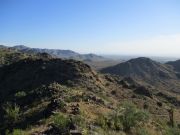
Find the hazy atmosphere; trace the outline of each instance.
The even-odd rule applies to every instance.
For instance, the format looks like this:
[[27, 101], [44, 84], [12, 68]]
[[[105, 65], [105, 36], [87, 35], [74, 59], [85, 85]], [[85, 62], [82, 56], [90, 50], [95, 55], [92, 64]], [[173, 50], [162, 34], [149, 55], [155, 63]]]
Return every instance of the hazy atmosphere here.
[[0, 0], [0, 27], [1, 31], [0, 36], [0, 44], [9, 46], [20, 45], [24, 45], [35, 48], [68, 49], [82, 53], [112, 54], [117, 55], [132, 55], [155, 56], [168, 56], [179, 57], [180, 43], [180, 0], [128, 0], [71, 0], [31, 0], [27, 1], [23, 0]]

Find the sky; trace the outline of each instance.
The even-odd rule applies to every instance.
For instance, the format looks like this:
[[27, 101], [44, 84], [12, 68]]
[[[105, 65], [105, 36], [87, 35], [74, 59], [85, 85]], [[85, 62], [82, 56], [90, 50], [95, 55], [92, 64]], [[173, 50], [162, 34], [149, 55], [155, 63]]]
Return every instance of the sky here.
[[0, 0], [0, 44], [10, 46], [19, 45], [23, 45], [35, 48], [68, 49], [82, 53], [112, 54], [117, 55], [132, 55], [155, 56], [167, 56], [180, 57], [180, 0]]

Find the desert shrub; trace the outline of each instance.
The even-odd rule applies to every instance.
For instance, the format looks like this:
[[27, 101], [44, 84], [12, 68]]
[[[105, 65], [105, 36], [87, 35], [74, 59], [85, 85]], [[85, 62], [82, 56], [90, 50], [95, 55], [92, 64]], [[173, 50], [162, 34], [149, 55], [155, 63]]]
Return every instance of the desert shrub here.
[[122, 130], [123, 128], [122, 122], [121, 121], [118, 115], [117, 114], [113, 114], [112, 116], [111, 114], [111, 120], [109, 122], [111, 123], [109, 125], [111, 126], [108, 126], [115, 130]]
[[137, 126], [138, 123], [143, 122], [144, 122], [149, 118], [149, 114], [147, 112], [137, 109], [135, 105], [131, 103], [125, 102], [122, 106], [118, 107], [118, 108], [112, 115], [111, 113], [110, 120], [115, 130], [121, 130], [123, 129], [124, 131], [128, 131], [133, 127]]
[[137, 126], [140, 122], [144, 122], [149, 119], [149, 114], [147, 112], [137, 109], [135, 105], [131, 103], [125, 103], [120, 107], [108, 117], [106, 117], [102, 115], [100, 115], [96, 121], [97, 124], [103, 128], [106, 129], [108, 128], [114, 130], [121, 130], [128, 131], [133, 127]]
[[68, 130], [70, 122], [70, 119], [66, 116], [60, 113], [53, 116], [53, 122], [54, 126], [55, 126], [61, 130], [61, 132], [64, 132]]
[[72, 124], [73, 122], [76, 126], [77, 125], [82, 128], [86, 128], [86, 123], [84, 118], [80, 115], [75, 115], [77, 116], [72, 117]]
[[64, 101], [65, 100], [59, 99], [57, 100], [52, 100], [51, 102], [51, 106], [55, 106], [62, 110], [65, 108], [66, 104]]
[[13, 105], [9, 103], [8, 103], [4, 106], [5, 116], [5, 117], [8, 121], [13, 122], [17, 122], [19, 120], [20, 112], [20, 107], [19, 106], [15, 104], [16, 105]]
[[71, 103], [69, 102], [74, 102], [74, 98], [72, 96], [68, 96], [65, 98], [65, 102]]
[[170, 127], [168, 127], [167, 129], [166, 127], [165, 134], [166, 135], [180, 135], [180, 129], [175, 127], [174, 128]]
[[104, 115], [100, 115], [96, 120], [96, 124], [104, 129], [107, 129], [108, 125], [107, 122], [108, 122], [106, 117]]
[[19, 98], [27, 96], [25, 95], [27, 94], [23, 91], [20, 91], [16, 93], [15, 96], [15, 97]]
[[83, 128], [82, 131], [82, 135], [89, 135], [89, 130], [87, 128]]
[[77, 129], [83, 132], [81, 132], [82, 134], [83, 135], [89, 135], [89, 128], [84, 117], [81, 115], [73, 115], [75, 116], [71, 116], [70, 119], [70, 129]]
[[137, 128], [137, 133], [135, 134], [140, 135], [149, 135], [148, 131], [144, 128], [139, 128], [138, 130]]
[[6, 135], [29, 135], [20, 129], [14, 129], [12, 133], [11, 133], [8, 131], [6, 131]]
[[143, 122], [147, 120], [149, 117], [148, 113], [144, 111], [137, 109], [135, 105], [131, 103], [125, 103], [122, 107], [119, 117], [121, 122], [122, 122], [123, 127], [125, 131], [129, 131], [131, 128], [136, 126], [139, 122]]
[[59, 107], [62, 109], [64, 109], [66, 105], [66, 104], [62, 99], [59, 103]]

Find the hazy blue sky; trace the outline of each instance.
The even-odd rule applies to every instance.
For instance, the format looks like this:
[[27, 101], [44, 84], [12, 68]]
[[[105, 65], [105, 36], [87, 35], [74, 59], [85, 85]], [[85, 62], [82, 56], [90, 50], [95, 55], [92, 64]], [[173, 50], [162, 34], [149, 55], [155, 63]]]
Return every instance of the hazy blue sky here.
[[83, 53], [91, 52], [95, 53], [116, 54], [128, 54], [172, 56], [180, 55], [180, 0], [0, 0], [0, 44], [11, 45], [9, 46], [21, 44], [31, 47], [48, 48], [69, 49]]

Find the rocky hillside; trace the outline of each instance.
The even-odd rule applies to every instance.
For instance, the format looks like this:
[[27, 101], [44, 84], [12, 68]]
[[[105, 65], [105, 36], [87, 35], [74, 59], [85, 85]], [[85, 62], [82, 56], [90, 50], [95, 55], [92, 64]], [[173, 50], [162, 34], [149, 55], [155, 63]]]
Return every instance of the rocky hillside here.
[[144, 58], [142, 57], [140, 58], [132, 59], [126, 62], [121, 63], [117, 65], [103, 69], [102, 68], [102, 72], [107, 73], [115, 74], [116, 75], [124, 76], [141, 77], [143, 79], [149, 79], [147, 80], [154, 78], [156, 79], [157, 78], [161, 79], [165, 78], [167, 79], [176, 78], [176, 76], [173, 70], [172, 70], [166, 66], [160, 63], [154, 61], [148, 58]]
[[31, 55], [30, 55], [16, 51], [13, 50], [5, 47], [6, 46], [1, 46], [0, 49], [0, 66], [11, 64], [11, 63], [16, 62], [22, 59], [29, 57], [31, 57]]
[[23, 53], [13, 49], [3, 46], [1, 46], [0, 49], [0, 67], [4, 66], [5, 65], [9, 65], [11, 64], [27, 58], [43, 58], [41, 59], [48, 58], [46, 59], [50, 58], [54, 58], [52, 56], [46, 53], [41, 53], [33, 54]]
[[180, 60], [175, 61], [168, 62], [165, 64], [171, 65], [174, 69], [175, 71], [180, 72]]
[[0, 69], [0, 90], [4, 91], [1, 91], [1, 95], [5, 95], [5, 99], [9, 93], [13, 93], [17, 90], [30, 89], [35, 88], [44, 84], [49, 84], [55, 82], [62, 84], [68, 84], [68, 83], [76, 85], [83, 85], [86, 87], [90, 86], [94, 86], [96, 85], [96, 81], [98, 81], [98, 76], [93, 72], [89, 66], [79, 61], [70, 60], [54, 59], [49, 59], [30, 58], [22, 60], [21, 60], [8, 66], [5, 66]]
[[[180, 97], [171, 92], [164, 91], [163, 89], [154, 89], [141, 84], [139, 81], [132, 77], [128, 77], [116, 75], [100, 74], [91, 69], [91, 67], [79, 61], [54, 58], [47, 54], [43, 53], [14, 61], [8, 64], [3, 65], [0, 69], [0, 123], [0, 134], [4, 135], [58, 135], [70, 134], [73, 135], [105, 135], [144, 135], [144, 133], [151, 135], [164, 135], [179, 134], [178, 124], [180, 123]], [[170, 71], [164, 67], [163, 70], [166, 74], [168, 78], [172, 78], [176, 75], [167, 75]], [[150, 62], [150, 65], [154, 65], [154, 71], [156, 66]], [[143, 70], [146, 66], [141, 65]], [[159, 79], [165, 77], [160, 75]], [[145, 73], [149, 73], [149, 72], [148, 68]], [[173, 114], [174, 118], [169, 117]]]
[[[97, 73], [92, 70], [89, 66], [79, 61], [71, 60], [64, 60], [55, 58], [43, 57], [28, 57], [30, 58], [23, 59], [8, 65], [4, 65], [4, 66], [0, 68], [0, 93], [1, 97], [0, 102], [1, 105], [0, 110], [1, 114], [0, 121], [0, 130], [4, 135], [4, 129], [7, 129], [7, 125], [11, 130], [12, 126], [12, 121], [7, 119], [5, 115], [7, 110], [4, 110], [4, 106], [9, 107], [9, 104], [14, 106], [14, 103], [21, 108], [21, 113], [24, 117], [18, 121], [13, 126], [14, 129], [16, 126], [24, 128], [28, 124], [32, 124], [36, 121], [42, 119], [41, 114], [43, 117], [47, 117], [42, 114], [47, 113], [47, 116], [52, 115], [52, 111], [54, 111], [54, 100], [59, 100], [61, 97], [64, 103], [66, 99], [67, 102], [78, 99], [78, 101], [80, 97], [76, 97], [75, 93], [78, 92], [82, 93], [83, 91], [80, 89], [85, 89], [89, 91], [96, 92], [103, 88], [102, 83]], [[34, 111], [33, 108], [35, 109], [41, 103], [43, 108]], [[87, 95], [88, 92], [84, 94], [88, 96], [96, 97], [91, 94]], [[104, 101], [97, 98], [98, 102]], [[46, 110], [40, 110], [44, 108]], [[29, 110], [30, 112], [25, 112]]]
[[[108, 73], [121, 76], [124, 77], [131, 77], [143, 83], [145, 83], [149, 84], [153, 86], [165, 86], [169, 83], [170, 84], [174, 82], [178, 82], [179, 80], [178, 76], [174, 70], [168, 66], [164, 64], [159, 63], [148, 58], [140, 57], [141, 58], [132, 59], [126, 62], [124, 62], [114, 66], [105, 68], [100, 71], [103, 73]], [[176, 84], [177, 88], [174, 87], [174, 91], [178, 91], [179, 85], [177, 85]], [[172, 89], [172, 87], [168, 86], [168, 88]], [[174, 86], [175, 84], [175, 83], [173, 84]]]

